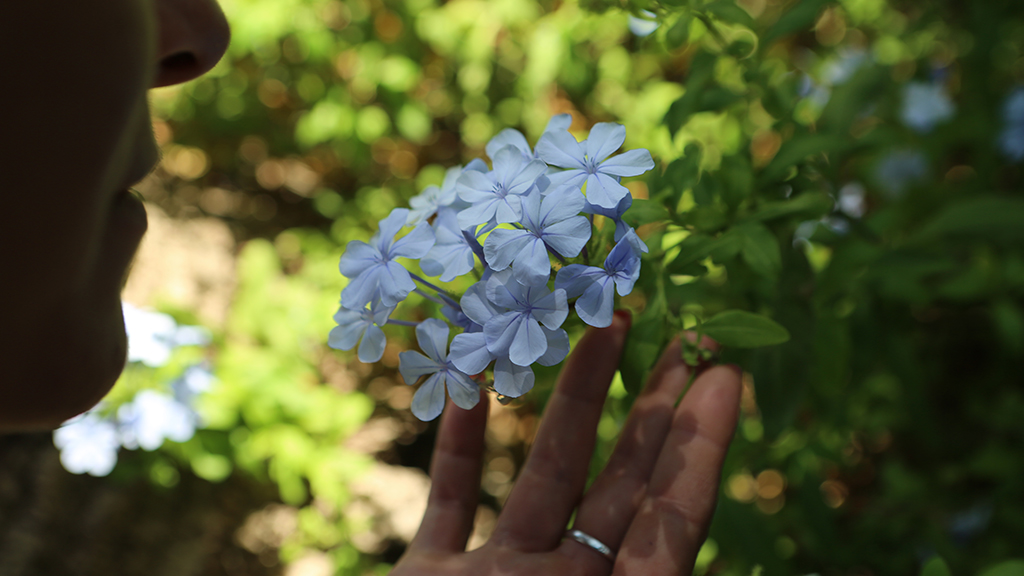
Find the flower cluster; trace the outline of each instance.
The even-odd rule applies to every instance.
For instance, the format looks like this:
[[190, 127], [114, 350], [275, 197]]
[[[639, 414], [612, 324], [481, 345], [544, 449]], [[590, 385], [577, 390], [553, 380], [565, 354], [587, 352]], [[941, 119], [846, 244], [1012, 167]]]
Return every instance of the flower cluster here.
[[[65, 469], [76, 474], [88, 473], [94, 476], [107, 476], [116, 465], [118, 451], [121, 447], [151, 451], [160, 447], [165, 440], [184, 442], [192, 437], [200, 422], [194, 407], [196, 397], [210, 388], [214, 379], [208, 368], [203, 363], [187, 367], [169, 386], [169, 394], [153, 389], [141, 389], [130, 401], [114, 409], [102, 403], [86, 413], [67, 422], [54, 432], [54, 444], [60, 451], [60, 460]], [[180, 326], [168, 315], [142, 310], [126, 303], [123, 307], [129, 349], [127, 361], [154, 368], [167, 364], [174, 349], [180, 346], [209, 344], [209, 334], [204, 328], [193, 326]]]
[[[479, 400], [479, 379], [490, 370], [494, 390], [503, 397], [517, 398], [530, 390], [534, 382], [533, 364], [556, 365], [569, 353], [569, 338], [563, 327], [573, 302], [577, 314], [585, 323], [602, 328], [611, 324], [615, 293], [629, 295], [639, 274], [641, 254], [648, 249], [623, 218], [633, 199], [620, 179], [643, 174], [655, 166], [648, 150], [640, 149], [614, 155], [626, 139], [624, 126], [598, 122], [581, 143], [569, 133], [570, 115], [554, 116], [534, 149], [520, 132], [507, 128], [485, 146], [491, 165], [479, 160], [449, 170], [441, 187], [429, 187], [410, 201], [411, 209], [398, 208], [385, 218], [369, 242], [350, 241], [340, 261], [340, 272], [350, 280], [341, 294], [341, 307], [334, 318], [339, 325], [330, 332], [329, 345], [342, 350], [357, 348], [360, 361], [374, 363], [382, 357], [387, 339], [382, 327], [391, 324], [414, 326], [421, 352], [400, 353], [400, 373], [409, 385], [426, 376], [412, 403], [412, 412], [422, 420], [435, 419], [443, 410], [445, 391], [460, 408], [471, 409]], [[446, 322], [436, 318], [417, 323], [391, 318], [399, 303], [414, 293], [438, 304]], [[595, 254], [586, 252], [595, 227], [595, 214], [615, 225], [612, 246], [601, 266], [589, 265]], [[411, 272], [400, 260], [418, 260], [422, 273], [446, 283], [471, 273], [479, 280], [458, 296]], [[450, 326], [461, 330], [449, 342]]]

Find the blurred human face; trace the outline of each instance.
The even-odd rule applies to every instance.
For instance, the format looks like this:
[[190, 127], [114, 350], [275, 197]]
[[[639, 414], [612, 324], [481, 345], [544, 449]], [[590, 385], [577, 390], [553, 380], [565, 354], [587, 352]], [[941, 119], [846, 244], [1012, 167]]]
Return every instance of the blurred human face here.
[[14, 146], [0, 158], [0, 247], [0, 300], [5, 303], [0, 339], [0, 431], [51, 427], [93, 405], [109, 390], [124, 367], [126, 343], [119, 295], [123, 280], [146, 227], [145, 210], [128, 188], [146, 175], [160, 158], [152, 134], [146, 95], [148, 89], [188, 81], [211, 69], [225, 52], [229, 37], [227, 23], [215, 0], [79, 0], [75, 2], [0, 2], [0, 51], [18, 57], [5, 68], [0, 104], [7, 117], [0, 121], [0, 134]]

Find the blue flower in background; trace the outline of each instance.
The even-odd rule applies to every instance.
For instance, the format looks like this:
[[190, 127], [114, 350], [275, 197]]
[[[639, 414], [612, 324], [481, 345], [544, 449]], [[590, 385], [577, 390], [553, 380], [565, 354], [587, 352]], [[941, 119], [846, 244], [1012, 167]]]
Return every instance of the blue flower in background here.
[[184, 404], [191, 406], [199, 395], [209, 390], [216, 383], [216, 378], [205, 363], [201, 363], [187, 368], [182, 375], [171, 383], [171, 389], [175, 399]]
[[638, 176], [654, 167], [653, 159], [647, 149], [635, 149], [611, 158], [608, 157], [620, 148], [625, 140], [625, 128], [621, 125], [609, 123], [597, 123], [591, 130], [587, 140], [578, 143], [568, 131], [552, 131], [544, 134], [537, 143], [537, 155], [548, 164], [567, 169], [561, 172], [548, 174], [547, 178], [554, 187], [567, 186], [586, 187], [586, 198], [592, 204], [612, 210], [629, 192], [619, 181], [621, 177]]
[[620, 296], [628, 295], [632, 290], [640, 272], [640, 253], [637, 243], [641, 241], [632, 230], [619, 241], [606, 258], [603, 268], [573, 264], [559, 270], [556, 278], [555, 287], [565, 289], [568, 298], [580, 297], [575, 304], [576, 312], [583, 321], [592, 326], [599, 327], [611, 326], [614, 306], [614, 291], [617, 290]]
[[638, 17], [631, 14], [628, 18], [628, 27], [633, 34], [640, 37], [644, 37], [653, 33], [660, 25], [656, 18], [656, 14], [647, 10], [640, 10], [640, 13], [643, 18]]
[[491, 232], [484, 244], [484, 252], [489, 266], [496, 271], [504, 270], [510, 266], [516, 279], [522, 284], [529, 286], [543, 284], [548, 281], [551, 269], [548, 248], [563, 257], [576, 257], [590, 238], [591, 228], [589, 221], [579, 214], [586, 202], [582, 194], [576, 187], [566, 187], [553, 191], [544, 197], [539, 193], [530, 194], [522, 200], [523, 215], [520, 228], [508, 229], [499, 228]]
[[919, 150], [897, 150], [891, 152], [879, 161], [874, 170], [874, 177], [879, 187], [893, 197], [899, 197], [910, 187], [924, 181], [928, 174], [929, 170], [927, 159]]
[[441, 281], [448, 282], [473, 270], [475, 263], [475, 256], [479, 244], [471, 234], [465, 233], [459, 226], [456, 211], [445, 209], [438, 213], [433, 225], [435, 239], [435, 244], [423, 257], [420, 262], [422, 270], [429, 276], [439, 276]]
[[406, 236], [396, 241], [395, 237], [408, 219], [409, 210], [400, 208], [392, 211], [390, 215], [379, 223], [379, 229], [369, 243], [358, 241], [349, 242], [339, 264], [340, 272], [351, 280], [341, 294], [342, 306], [354, 310], [362, 309], [377, 296], [385, 307], [394, 307], [416, 287], [408, 272], [403, 266], [394, 260], [399, 257], [420, 258], [426, 254], [434, 243], [433, 231], [426, 222], [421, 222]]
[[534, 185], [537, 178], [545, 173], [547, 166], [539, 160], [527, 160], [519, 150], [513, 146], [505, 146], [493, 157], [494, 169], [486, 174], [474, 171], [465, 171], [457, 183], [458, 196], [471, 205], [458, 213], [459, 227], [464, 230], [475, 230], [477, 226], [494, 222], [498, 224], [516, 222], [521, 218], [521, 196], [527, 194]]
[[179, 326], [170, 315], [140, 309], [124, 301], [122, 307], [126, 331], [128, 338], [128, 362], [140, 362], [151, 367], [160, 367], [168, 362], [174, 349], [180, 346], [205, 345], [210, 342], [210, 332], [204, 328], [196, 326]]
[[901, 114], [901, 118], [904, 124], [918, 132], [925, 133], [932, 131], [937, 125], [951, 119], [955, 112], [955, 107], [944, 86], [936, 83], [911, 82], [904, 87]]
[[1007, 98], [1003, 107], [1003, 118], [1005, 125], [999, 137], [999, 146], [1005, 155], [1014, 161], [1024, 160], [1024, 88], [1017, 88]]
[[450, 206], [457, 200], [455, 185], [463, 170], [459, 165], [448, 169], [441, 186], [428, 186], [418, 195], [410, 199], [410, 210], [407, 218], [406, 225], [413, 226], [434, 216], [441, 208]]
[[445, 388], [455, 404], [464, 409], [471, 409], [479, 402], [480, 394], [478, 385], [468, 376], [456, 368], [451, 362], [447, 353], [449, 329], [447, 324], [438, 319], [427, 319], [416, 327], [417, 340], [424, 353], [413, 351], [405, 351], [399, 354], [400, 362], [399, 371], [407, 384], [414, 385], [423, 375], [430, 375], [414, 395], [411, 408], [414, 415], [424, 421], [432, 420], [442, 413], [445, 399]]
[[94, 410], [67, 422], [61, 427], [54, 431], [53, 440], [55, 445], [60, 451], [60, 461], [64, 468], [70, 472], [77, 474], [87, 473], [99, 477], [108, 475], [117, 463], [117, 454], [121, 444], [116, 424], [99, 416]]
[[[487, 143], [485, 151], [489, 158], [494, 159], [503, 148], [510, 146], [520, 151], [526, 161], [530, 161], [538, 158], [535, 151], [531, 149], [524, 135], [516, 129], [506, 128], [500, 132]], [[572, 122], [572, 116], [568, 114], [560, 114], [552, 117], [545, 128], [544, 133], [556, 130], [568, 130]]]
[[180, 402], [174, 398], [156, 391], [147, 389], [139, 392], [130, 403], [121, 406], [117, 413], [120, 424], [121, 443], [126, 447], [132, 449], [136, 447], [149, 451], [159, 448], [166, 439], [178, 442], [185, 442], [194, 435], [198, 422], [198, 415], [191, 407]]
[[334, 319], [338, 326], [332, 329], [329, 335], [328, 345], [333, 348], [343, 350], [350, 350], [359, 344], [357, 355], [360, 361], [367, 363], [377, 362], [382, 358], [386, 343], [386, 337], [380, 327], [385, 325], [394, 308], [382, 306], [380, 299], [375, 298], [369, 307], [365, 307], [360, 311], [347, 309], [343, 307], [335, 314]]

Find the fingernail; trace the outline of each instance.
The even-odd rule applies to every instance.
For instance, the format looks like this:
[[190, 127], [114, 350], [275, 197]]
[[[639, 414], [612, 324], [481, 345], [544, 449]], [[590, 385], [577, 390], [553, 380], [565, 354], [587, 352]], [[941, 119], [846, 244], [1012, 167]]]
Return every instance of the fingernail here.
[[631, 313], [627, 310], [623, 309], [619, 309], [614, 312], [614, 316], [620, 324], [627, 328], [631, 326], [632, 318]]

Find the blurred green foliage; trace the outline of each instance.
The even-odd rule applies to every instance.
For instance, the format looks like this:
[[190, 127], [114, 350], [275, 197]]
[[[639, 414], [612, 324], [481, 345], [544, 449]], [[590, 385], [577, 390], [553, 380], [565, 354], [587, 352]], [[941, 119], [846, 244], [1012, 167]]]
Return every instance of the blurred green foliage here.
[[[223, 0], [234, 34], [228, 57], [199, 81], [154, 94], [157, 132], [165, 148], [164, 191], [149, 198], [176, 214], [208, 213], [227, 220], [248, 242], [239, 258], [239, 288], [229, 322], [217, 339], [214, 363], [221, 384], [203, 400], [208, 427], [186, 444], [166, 447], [212, 483], [238, 469], [276, 483], [283, 501], [303, 507], [301, 535], [281, 551], [287, 561], [308, 548], [328, 550], [340, 574], [359, 573], [369, 565], [347, 541], [353, 529], [342, 517], [347, 484], [369, 461], [338, 446], [374, 409], [366, 395], [323, 385], [322, 355], [355, 358], [323, 347], [342, 283], [335, 262], [347, 240], [368, 238], [378, 220], [426, 185], [440, 182], [444, 168], [482, 156], [485, 142], [504, 127], [517, 127], [534, 141], [552, 114], [571, 112], [577, 134], [600, 120], [626, 125], [628, 148], [648, 147], [660, 164], [646, 180], [627, 183], [637, 199], [630, 216], [652, 249], [635, 293], [622, 302], [636, 315], [621, 374], [601, 424], [598, 460], [607, 455], [630, 401], [665, 342], [687, 328], [729, 340], [730, 321], [749, 311], [778, 322], [761, 328], [780, 345], [744, 350], [742, 336], [723, 355], [748, 371], [740, 426], [723, 475], [724, 493], [697, 571], [710, 574], [973, 574], [1020, 554], [1024, 533], [1024, 396], [1019, 366], [1024, 354], [1024, 202], [1021, 168], [997, 148], [1005, 97], [1024, 80], [1024, 7], [1014, 0], [905, 2], [894, 0], [652, 0], [563, 2], [455, 0]], [[955, 106], [953, 116], [920, 133], [901, 122], [908, 82], [939, 85]], [[628, 13], [659, 23], [648, 37], [629, 32]], [[1018, 574], [1021, 564], [1007, 561], [983, 574]], [[914, 173], [906, 150], [918, 155], [922, 169]], [[881, 169], [890, 160], [909, 177]], [[410, 335], [394, 333], [402, 347]]]

